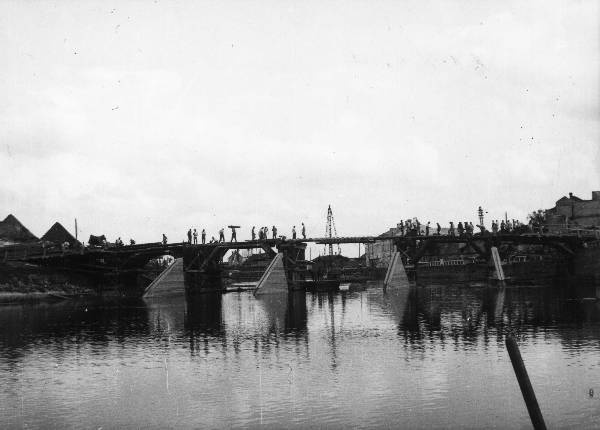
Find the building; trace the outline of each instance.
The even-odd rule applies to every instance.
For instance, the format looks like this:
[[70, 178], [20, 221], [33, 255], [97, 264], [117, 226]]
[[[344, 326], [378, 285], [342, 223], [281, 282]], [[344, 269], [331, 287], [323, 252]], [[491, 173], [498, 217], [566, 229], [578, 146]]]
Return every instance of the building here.
[[567, 227], [600, 227], [600, 191], [593, 191], [591, 200], [584, 200], [570, 193], [568, 197], [564, 196], [557, 201], [555, 207], [545, 210], [546, 222], [550, 230]]
[[368, 265], [372, 265], [378, 267], [387, 267], [395, 250], [395, 247], [391, 239], [392, 237], [400, 235], [400, 224], [397, 224], [397, 226], [389, 229], [388, 231], [378, 236], [378, 240], [373, 243], [365, 243], [365, 258]]
[[[365, 259], [367, 265], [378, 267], [386, 267], [389, 265], [392, 255], [396, 251], [395, 246], [391, 238], [402, 235], [401, 234], [400, 222], [396, 226], [391, 228], [387, 231], [378, 236], [376, 242], [372, 243], [365, 243]], [[431, 236], [436, 234], [436, 224], [432, 223], [430, 232]], [[448, 234], [448, 228], [442, 227], [439, 234], [443, 235]], [[421, 234], [424, 234], [425, 229], [425, 225], [421, 224]]]

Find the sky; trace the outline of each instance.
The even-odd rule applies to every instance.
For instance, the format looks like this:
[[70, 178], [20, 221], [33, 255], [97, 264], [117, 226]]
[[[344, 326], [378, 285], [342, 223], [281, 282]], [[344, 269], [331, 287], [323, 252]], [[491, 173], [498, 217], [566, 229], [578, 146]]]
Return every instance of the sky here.
[[486, 222], [505, 216], [523, 220], [534, 209], [552, 207], [557, 199], [571, 192], [587, 200], [600, 186], [600, 6], [597, 1], [345, 1], [264, 1], [200, 2], [0, 1], [0, 219], [12, 213], [39, 237], [57, 220], [73, 232], [74, 218], [78, 220], [80, 237], [99, 234], [144, 242], [160, 240], [163, 232], [173, 241], [183, 240], [188, 228], [206, 228], [209, 237], [230, 223], [243, 226], [237, 237], [248, 238], [251, 226], [277, 225], [282, 235], [304, 222], [309, 236], [324, 236], [328, 204], [332, 206], [338, 236], [378, 235], [403, 219], [418, 217], [421, 222], [475, 221], [478, 205], [486, 209]]

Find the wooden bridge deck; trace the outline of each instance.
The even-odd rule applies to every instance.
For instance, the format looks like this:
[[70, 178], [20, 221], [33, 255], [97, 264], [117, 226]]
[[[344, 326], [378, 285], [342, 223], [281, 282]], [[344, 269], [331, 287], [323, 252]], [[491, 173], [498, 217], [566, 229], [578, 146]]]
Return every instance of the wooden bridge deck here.
[[360, 236], [331, 238], [327, 237], [303, 238], [291, 239], [283, 238], [260, 240], [249, 240], [237, 242], [216, 242], [203, 244], [171, 243], [164, 245], [159, 242], [147, 243], [132, 245], [101, 247], [90, 247], [62, 250], [54, 248], [43, 248], [41, 244], [23, 245], [17, 245], [0, 248], [0, 260], [7, 261], [16, 261], [37, 262], [41, 260], [71, 257], [82, 255], [98, 257], [125, 258], [133, 256], [139, 256], [150, 255], [154, 256], [167, 255], [182, 256], [185, 249], [209, 250], [218, 247], [222, 249], [246, 249], [275, 248], [280, 246], [311, 243], [320, 244], [343, 244], [374, 243], [378, 241], [391, 240], [397, 244], [413, 244], [418, 241], [426, 241], [430, 243], [461, 243], [477, 241], [506, 242], [521, 244], [542, 244], [563, 242], [567, 244], [580, 243], [599, 240], [594, 236], [590, 235], [564, 234], [559, 235], [543, 234], [524, 234], [518, 235], [504, 234], [500, 235], [484, 234], [477, 234], [470, 236], [429, 235], [409, 236]]

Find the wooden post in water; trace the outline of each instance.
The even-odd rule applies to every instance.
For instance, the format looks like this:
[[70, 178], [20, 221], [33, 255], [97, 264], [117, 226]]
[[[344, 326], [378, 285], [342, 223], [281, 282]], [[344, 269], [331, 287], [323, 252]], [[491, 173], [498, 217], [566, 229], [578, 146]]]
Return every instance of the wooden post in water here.
[[519, 350], [517, 343], [511, 335], [507, 335], [505, 339], [505, 343], [509, 354], [516, 377], [526, 404], [533, 427], [537, 430], [546, 430], [546, 426], [542, 415], [526, 369]]

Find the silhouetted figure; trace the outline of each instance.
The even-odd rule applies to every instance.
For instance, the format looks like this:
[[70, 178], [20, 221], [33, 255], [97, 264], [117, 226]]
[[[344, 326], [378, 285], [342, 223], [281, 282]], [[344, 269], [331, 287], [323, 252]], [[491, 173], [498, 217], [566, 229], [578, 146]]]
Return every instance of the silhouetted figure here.
[[192, 242], [192, 231], [190, 228], [187, 233], [188, 240], [188, 244], [191, 244]]
[[219, 242], [223, 242], [224, 243], [225, 241], [224, 230], [222, 227], [219, 231]]
[[440, 235], [441, 233], [441, 227], [439, 223], [436, 223], [437, 227], [436, 229], [437, 233], [437, 235]]
[[252, 241], [255, 241], [256, 238], [255, 227], [254, 225], [251, 230], [251, 237]]
[[448, 235], [451, 236], [455, 236], [455, 231], [454, 224], [453, 222], [449, 222], [450, 228], [449, 226]]
[[457, 226], [457, 229], [459, 237], [462, 237], [464, 234], [464, 228], [462, 222], [459, 222]]
[[163, 233], [162, 237], [162, 241], [163, 245], [167, 245], [167, 236]]
[[427, 222], [425, 229], [425, 235], [428, 236], [429, 236], [430, 232], [430, 222]]
[[231, 242], [237, 242], [236, 228], [235, 227], [231, 227], [232, 232], [231, 235]]
[[295, 226], [293, 226], [292, 231], [292, 239], [296, 239], [296, 231]]
[[201, 233], [201, 238], [202, 244], [205, 244], [206, 238], [206, 233], [204, 228]]
[[275, 239], [277, 238], [277, 229], [273, 224], [272, 229], [272, 238]]
[[302, 226], [301, 233], [303, 237], [303, 239], [306, 239], [306, 231], [304, 223], [302, 221]]
[[130, 245], [135, 245], [136, 244], [135, 240], [131, 239], [130, 240]]
[[193, 234], [193, 243], [196, 245], [198, 242], [198, 233], [196, 229], [194, 227]]

